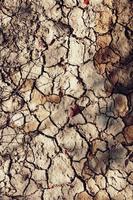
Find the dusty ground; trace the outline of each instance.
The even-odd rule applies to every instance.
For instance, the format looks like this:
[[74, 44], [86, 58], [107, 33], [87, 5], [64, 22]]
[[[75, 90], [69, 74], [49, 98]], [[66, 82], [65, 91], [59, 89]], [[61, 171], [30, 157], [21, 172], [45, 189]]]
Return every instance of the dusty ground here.
[[0, 0], [0, 36], [0, 200], [122, 200], [133, 200], [133, 86], [133, 54], [132, 50], [133, 44], [133, 22], [132, 15], [133, 5], [131, 0], [84, 0]]

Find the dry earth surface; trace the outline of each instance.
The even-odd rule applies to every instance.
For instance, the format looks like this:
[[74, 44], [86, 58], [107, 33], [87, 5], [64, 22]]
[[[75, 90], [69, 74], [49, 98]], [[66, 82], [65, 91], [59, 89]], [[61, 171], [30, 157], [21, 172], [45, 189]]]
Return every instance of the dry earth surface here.
[[133, 53], [132, 49], [133, 45], [133, 20], [132, 16], [133, 6], [133, 0], [14, 0], [1, 0], [0, 3], [0, 200], [133, 200]]

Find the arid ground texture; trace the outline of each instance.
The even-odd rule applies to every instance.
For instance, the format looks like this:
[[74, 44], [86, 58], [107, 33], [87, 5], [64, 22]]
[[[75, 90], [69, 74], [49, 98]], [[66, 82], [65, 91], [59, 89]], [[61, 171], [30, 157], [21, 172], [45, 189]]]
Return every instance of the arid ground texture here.
[[133, 200], [133, 48], [133, 0], [0, 0], [0, 200]]

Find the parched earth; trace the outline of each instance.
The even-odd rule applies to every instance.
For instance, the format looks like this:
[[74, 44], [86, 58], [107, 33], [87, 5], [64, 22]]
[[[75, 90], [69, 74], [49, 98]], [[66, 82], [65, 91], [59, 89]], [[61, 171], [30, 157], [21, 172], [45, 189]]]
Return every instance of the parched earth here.
[[133, 200], [133, 49], [133, 20], [132, 16], [133, 8], [133, 0], [127, 0], [11, 0], [1, 0], [0, 3], [0, 200]]

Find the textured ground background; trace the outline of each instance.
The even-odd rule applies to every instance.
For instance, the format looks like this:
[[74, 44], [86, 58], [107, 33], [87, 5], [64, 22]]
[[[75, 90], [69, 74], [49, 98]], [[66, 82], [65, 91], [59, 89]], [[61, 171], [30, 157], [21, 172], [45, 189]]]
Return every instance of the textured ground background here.
[[133, 88], [133, 54], [132, 50], [133, 44], [133, 21], [132, 16], [133, 6], [131, 0], [90, 0], [88, 5], [87, 0], [1, 0], [0, 3], [0, 200], [122, 200], [133, 200]]

